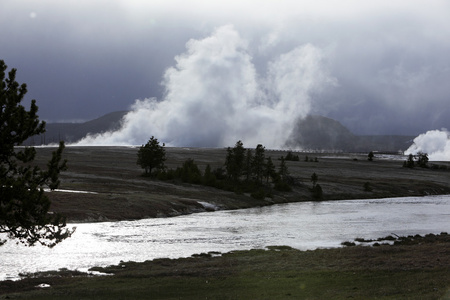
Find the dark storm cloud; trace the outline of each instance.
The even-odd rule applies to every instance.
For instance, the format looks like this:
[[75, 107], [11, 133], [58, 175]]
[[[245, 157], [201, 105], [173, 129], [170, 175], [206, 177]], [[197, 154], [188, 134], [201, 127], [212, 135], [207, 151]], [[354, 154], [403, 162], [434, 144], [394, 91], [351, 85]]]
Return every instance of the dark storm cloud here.
[[[425, 128], [438, 128], [450, 126], [444, 112], [448, 113], [449, 89], [445, 82], [450, 78], [450, 65], [446, 54], [450, 49], [450, 45], [447, 39], [437, 39], [443, 33], [440, 28], [436, 28], [436, 39], [430, 39], [428, 35], [420, 34], [423, 24], [408, 23], [406, 30], [403, 24], [398, 24], [392, 21], [392, 31], [401, 31], [397, 26], [406, 31], [404, 35], [390, 32], [385, 33], [381, 32], [372, 40], [364, 39], [360, 45], [339, 45], [335, 53], [341, 59], [333, 61], [332, 73], [339, 79], [340, 87], [324, 103], [323, 107], [332, 107], [332, 103], [337, 103], [329, 113], [338, 118], [352, 128], [358, 128], [359, 133], [383, 134], [389, 132], [400, 134], [418, 134]], [[345, 122], [358, 116], [364, 121], [360, 125]], [[382, 118], [384, 122], [368, 122], [373, 116]], [[359, 112], [354, 117], [352, 108]], [[418, 33], [410, 37], [412, 31]]]
[[[5, 60], [8, 66], [18, 68], [18, 80], [29, 84], [29, 97], [38, 99], [41, 118], [52, 120], [77, 119], [89, 119], [111, 111], [127, 109], [138, 99], [172, 99], [176, 81], [168, 82], [166, 70], [176, 67], [175, 57], [186, 52], [186, 43], [191, 39], [199, 41], [213, 35], [216, 29], [230, 23], [246, 45], [244, 53], [249, 56], [249, 68], [255, 68], [255, 80], [260, 88], [268, 85], [262, 81], [273, 81], [265, 95], [290, 98], [297, 87], [290, 83], [291, 90], [282, 90], [282, 66], [274, 67], [274, 63], [281, 62], [283, 56], [308, 45], [321, 56], [320, 63], [313, 64], [336, 82], [324, 86], [320, 91], [313, 89], [302, 95], [302, 108], [293, 104], [301, 117], [306, 111], [335, 118], [357, 134], [414, 134], [449, 126], [450, 64], [450, 4], [446, 1], [340, 1], [338, 5], [331, 1], [139, 1], [20, 1], [5, 0], [0, 3], [0, 58]], [[222, 129], [216, 128], [217, 132], [205, 132], [200, 139], [213, 136], [220, 141]], [[199, 102], [188, 102], [191, 109], [202, 111], [215, 106], [209, 103], [199, 110]], [[204, 95], [222, 99], [227, 90], [216, 86], [217, 95]], [[178, 84], [194, 85], [186, 80], [179, 80], [176, 86], [177, 93], [184, 90]], [[210, 91], [215, 86], [207, 83], [198, 90]], [[279, 101], [268, 97], [262, 100], [255, 96], [263, 104]], [[208, 70], [191, 66], [190, 72]], [[173, 123], [185, 124], [186, 120], [178, 118]], [[179, 131], [172, 128], [174, 140]], [[208, 114], [199, 114], [202, 118], [209, 119]], [[295, 74], [294, 70], [284, 70], [289, 74]], [[213, 72], [209, 76], [222, 76]], [[199, 100], [202, 95], [193, 93]]]
[[160, 84], [162, 72], [173, 63], [173, 57], [184, 49], [185, 37], [192, 34], [181, 26], [169, 26], [163, 23], [155, 24], [151, 20], [134, 25], [132, 18], [122, 11], [120, 5], [114, 5], [115, 1], [89, 2], [68, 1], [63, 3], [51, 1], [7, 1], [0, 4], [0, 35], [2, 39], [0, 46], [0, 55], [10, 67], [18, 68], [18, 81], [28, 83], [28, 99], [36, 98], [40, 107], [40, 113], [43, 118], [53, 120], [94, 118], [111, 111], [128, 109], [135, 99], [161, 95], [163, 91]]

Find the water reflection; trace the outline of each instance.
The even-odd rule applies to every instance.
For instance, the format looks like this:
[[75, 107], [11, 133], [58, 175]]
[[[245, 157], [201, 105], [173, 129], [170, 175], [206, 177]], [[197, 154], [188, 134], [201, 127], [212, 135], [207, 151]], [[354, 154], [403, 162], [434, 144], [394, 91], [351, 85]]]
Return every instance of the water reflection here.
[[303, 250], [321, 247], [339, 247], [342, 241], [351, 240], [357, 237], [376, 238], [394, 233], [398, 235], [437, 233], [450, 230], [450, 196], [419, 198], [399, 198], [389, 199], [294, 203], [242, 210], [202, 213], [172, 218], [151, 219], [132, 221], [79, 224], [68, 224], [78, 226], [75, 234], [69, 239], [52, 249], [39, 246], [29, 248], [9, 242], [0, 248], [2, 254], [0, 258], [0, 280], [17, 277], [19, 272], [31, 272], [64, 268], [84, 270], [93, 266], [104, 266], [130, 260], [141, 261], [162, 257], [185, 257], [197, 253], [213, 251], [224, 252], [241, 249], [261, 248], [271, 245], [287, 245]]

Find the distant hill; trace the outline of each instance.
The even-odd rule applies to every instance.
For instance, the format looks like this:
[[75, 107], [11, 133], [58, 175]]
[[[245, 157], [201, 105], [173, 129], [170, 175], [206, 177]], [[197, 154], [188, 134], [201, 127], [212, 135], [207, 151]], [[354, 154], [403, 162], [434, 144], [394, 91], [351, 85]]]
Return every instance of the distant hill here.
[[323, 150], [353, 152], [367, 152], [371, 151], [386, 152], [396, 152], [406, 150], [412, 143], [414, 136], [382, 135], [370, 136], [356, 136], [340, 123], [335, 120], [321, 116], [314, 115], [310, 115], [298, 121], [293, 130], [290, 137], [286, 143], [287, 146], [293, 148], [300, 147], [309, 150]]
[[[294, 127], [288, 140], [286, 146], [292, 148], [300, 148], [310, 150], [321, 150], [355, 152], [367, 152], [371, 151], [388, 152], [396, 152], [406, 150], [412, 143], [414, 136], [391, 136], [387, 135], [367, 136], [357, 136], [352, 133], [338, 121], [318, 115], [311, 115], [299, 120]], [[62, 140], [69, 144], [77, 141], [84, 137], [89, 133], [93, 134], [116, 130], [120, 128], [122, 118], [128, 111], [119, 111], [110, 113], [96, 119], [82, 123], [48, 123], [46, 126], [46, 133], [42, 135], [33, 137], [27, 140], [25, 145], [38, 145], [56, 143]]]
[[314, 115], [310, 115], [299, 120], [295, 126], [286, 144], [288, 146], [293, 148], [300, 147], [307, 149], [315, 150], [319, 149], [348, 151], [353, 148], [358, 138], [350, 132], [347, 128], [337, 121], [326, 117]]
[[105, 115], [96, 119], [82, 123], [46, 123], [46, 130], [45, 134], [33, 137], [27, 140], [26, 145], [36, 145], [58, 143], [61, 139], [67, 143], [72, 143], [77, 141], [84, 137], [89, 133], [93, 134], [116, 130], [120, 128], [121, 121], [123, 117], [128, 111], [117, 111]]
[[383, 152], [402, 152], [408, 149], [412, 145], [413, 141], [416, 136], [387, 135], [377, 135], [373, 136], [359, 136], [356, 144], [355, 145], [355, 151], [362, 152], [374, 151]]

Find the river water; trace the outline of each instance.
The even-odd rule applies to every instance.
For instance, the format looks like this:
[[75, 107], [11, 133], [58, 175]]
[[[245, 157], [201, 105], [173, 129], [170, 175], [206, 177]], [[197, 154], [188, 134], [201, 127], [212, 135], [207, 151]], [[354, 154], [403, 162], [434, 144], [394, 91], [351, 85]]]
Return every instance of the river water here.
[[303, 250], [320, 248], [339, 247], [341, 242], [353, 240], [358, 237], [369, 238], [383, 237], [392, 234], [402, 235], [450, 232], [450, 195], [445, 196], [415, 197], [363, 200], [352, 200], [292, 203], [259, 208], [201, 213], [170, 218], [147, 219], [135, 221], [73, 224], [68, 225], [78, 227], [72, 237], [51, 249], [42, 246], [26, 247], [11, 241], [0, 247], [0, 280], [17, 279], [19, 273], [23, 273], [66, 268], [84, 271], [91, 267], [117, 264], [121, 261], [142, 261], [164, 257], [177, 258], [210, 251], [229, 252], [227, 251], [260, 248], [272, 245], [286, 245]]

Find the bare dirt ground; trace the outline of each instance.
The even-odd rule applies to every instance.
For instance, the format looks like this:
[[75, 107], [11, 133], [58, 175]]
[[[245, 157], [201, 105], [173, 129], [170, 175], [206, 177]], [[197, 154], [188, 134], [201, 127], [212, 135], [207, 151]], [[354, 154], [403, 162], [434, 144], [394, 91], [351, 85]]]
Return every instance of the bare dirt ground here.
[[[238, 194], [210, 187], [151, 179], [141, 176], [143, 171], [136, 163], [138, 148], [126, 147], [67, 147], [64, 152], [64, 156], [68, 161], [68, 170], [62, 173], [60, 189], [93, 192], [91, 193], [73, 193], [53, 191], [48, 194], [52, 201], [51, 210], [67, 216], [69, 222], [118, 220], [173, 216], [215, 209], [234, 209], [268, 205], [281, 203], [313, 200], [310, 189], [312, 185], [311, 178], [312, 173], [316, 173], [324, 193], [324, 200], [353, 199], [450, 194], [450, 171], [419, 168], [410, 169], [402, 167], [403, 161], [382, 158], [376, 155], [374, 161], [367, 161], [367, 154], [329, 153], [293, 153], [299, 155], [300, 161], [287, 161], [289, 172], [298, 182], [291, 192], [274, 192], [274, 197], [257, 200], [246, 194]], [[167, 167], [174, 169], [191, 157], [203, 172], [208, 163], [214, 169], [223, 166], [226, 154], [226, 149], [188, 148], [166, 148]], [[37, 162], [43, 165], [49, 160], [53, 148], [37, 148]], [[271, 156], [277, 168], [279, 164], [278, 158], [286, 155], [286, 151], [272, 151], [266, 149], [266, 157]], [[372, 189], [369, 193], [364, 190], [364, 185], [367, 181]], [[305, 161], [306, 156], [314, 161], [317, 157], [317, 162]], [[437, 162], [442, 165], [450, 166], [449, 162]]]

